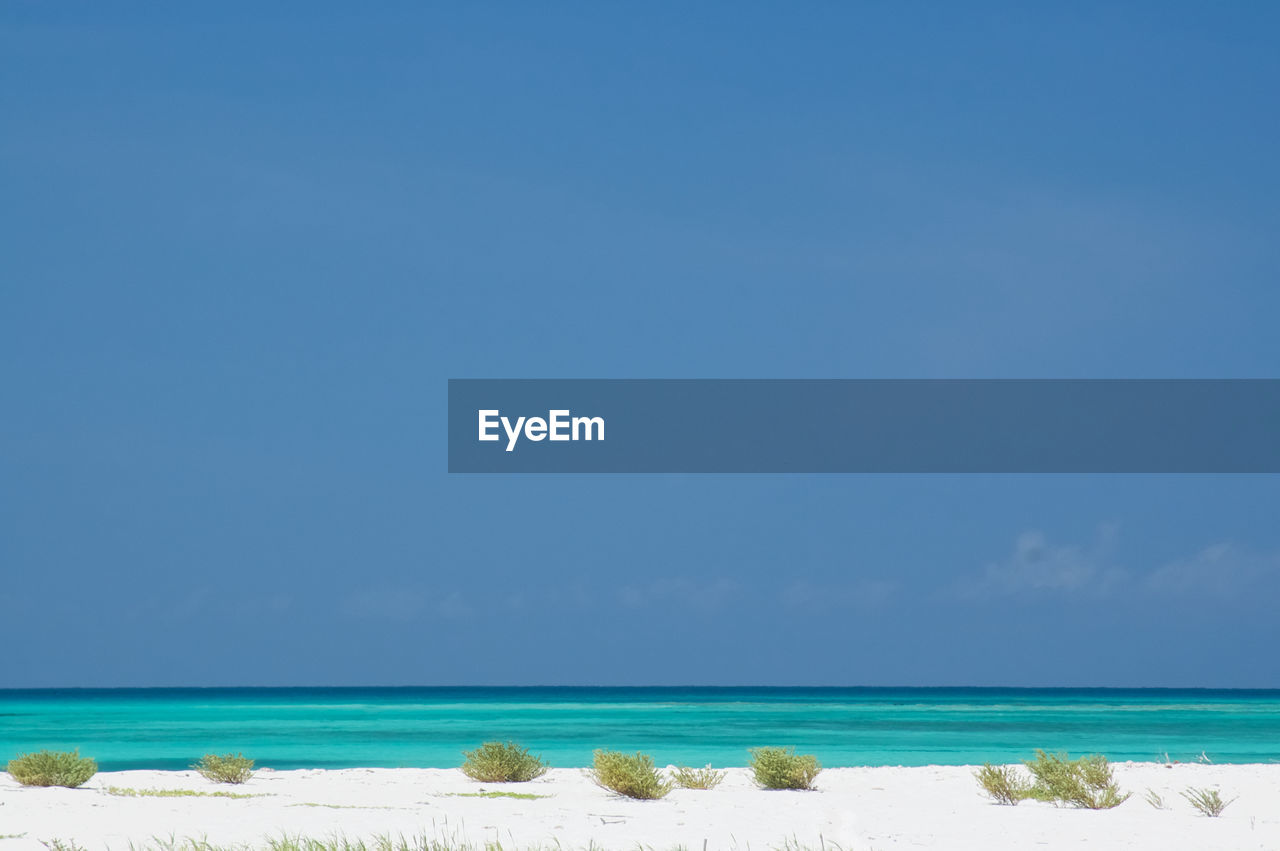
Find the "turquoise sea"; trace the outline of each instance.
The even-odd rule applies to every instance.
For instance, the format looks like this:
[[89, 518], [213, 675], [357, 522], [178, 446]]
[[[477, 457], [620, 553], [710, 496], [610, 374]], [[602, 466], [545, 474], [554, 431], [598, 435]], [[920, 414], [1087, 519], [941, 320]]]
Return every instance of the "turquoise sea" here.
[[460, 764], [462, 751], [494, 738], [520, 741], [558, 767], [586, 766], [597, 747], [652, 753], [658, 763], [745, 765], [748, 746], [789, 745], [817, 754], [826, 766], [968, 764], [1029, 758], [1035, 748], [1103, 753], [1115, 760], [1195, 760], [1203, 754], [1217, 763], [1280, 762], [1280, 690], [788, 688], [265, 688], [0, 690], [0, 759], [29, 750], [77, 748], [98, 760], [102, 769], [184, 768], [205, 752], [241, 752], [272, 768], [383, 766], [450, 767]]

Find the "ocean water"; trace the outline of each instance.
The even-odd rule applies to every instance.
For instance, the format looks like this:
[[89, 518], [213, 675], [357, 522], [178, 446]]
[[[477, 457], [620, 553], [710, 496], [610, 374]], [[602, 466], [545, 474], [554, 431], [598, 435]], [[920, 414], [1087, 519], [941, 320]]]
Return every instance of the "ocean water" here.
[[587, 766], [594, 748], [648, 751], [658, 763], [745, 765], [748, 746], [789, 745], [817, 755], [826, 766], [968, 764], [1029, 758], [1037, 747], [1076, 754], [1098, 751], [1115, 760], [1195, 760], [1203, 754], [1216, 763], [1280, 762], [1280, 691], [1027, 689], [728, 688], [247, 688], [239, 689], [128, 689], [0, 690], [0, 760], [29, 750], [79, 748], [83, 755], [95, 757], [103, 770], [184, 768], [205, 752], [240, 752], [276, 769], [312, 767], [454, 767], [464, 751], [486, 740], [517, 740], [558, 767]]

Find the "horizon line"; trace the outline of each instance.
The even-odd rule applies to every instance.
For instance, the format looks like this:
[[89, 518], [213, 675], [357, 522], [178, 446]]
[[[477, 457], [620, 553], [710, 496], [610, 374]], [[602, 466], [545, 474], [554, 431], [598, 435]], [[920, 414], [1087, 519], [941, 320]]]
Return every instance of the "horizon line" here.
[[189, 690], [227, 690], [240, 689], [285, 690], [326, 689], [338, 690], [395, 689], [405, 690], [416, 689], [495, 689], [510, 690], [557, 689], [599, 689], [628, 690], [661, 689], [742, 690], [746, 689], [789, 690], [918, 690], [928, 690], [1087, 691], [1280, 691], [1280, 686], [1192, 686], [1148, 685], [1119, 686], [1115, 685], [867, 685], [687, 684], [567, 684], [563, 683], [523, 684], [365, 684], [225, 685], [92, 685], [0, 686], [0, 693], [22, 691]]

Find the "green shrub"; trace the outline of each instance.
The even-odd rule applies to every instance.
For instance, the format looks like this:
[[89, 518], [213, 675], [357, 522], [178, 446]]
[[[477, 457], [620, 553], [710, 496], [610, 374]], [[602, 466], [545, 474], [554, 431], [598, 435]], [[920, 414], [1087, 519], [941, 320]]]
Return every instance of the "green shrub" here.
[[1066, 753], [1051, 755], [1038, 749], [1036, 760], [1025, 763], [1035, 779], [1028, 796], [1039, 800], [1072, 807], [1092, 809], [1109, 809], [1117, 806], [1129, 798], [1130, 793], [1121, 793], [1112, 776], [1112, 769], [1104, 755], [1089, 755], [1071, 761]]
[[634, 756], [615, 751], [595, 750], [594, 755], [594, 764], [591, 774], [593, 780], [602, 787], [628, 797], [639, 799], [659, 799], [665, 797], [673, 787], [672, 782], [664, 778], [656, 768], [650, 756], [637, 752]]
[[1210, 817], [1218, 817], [1235, 799], [1224, 801], [1216, 789], [1203, 789], [1189, 788], [1181, 793], [1192, 805], [1196, 809], [1204, 815]]
[[210, 754], [204, 755], [199, 762], [194, 764], [190, 767], [207, 779], [215, 782], [233, 784], [241, 784], [253, 777], [254, 760], [246, 758], [240, 753], [220, 755]]
[[539, 757], [529, 754], [528, 750], [512, 742], [485, 742], [476, 750], [464, 753], [465, 761], [461, 767], [462, 772], [470, 778], [484, 782], [527, 782], [545, 774], [548, 768]]
[[687, 789], [707, 790], [714, 789], [724, 779], [726, 772], [715, 770], [708, 764], [705, 768], [697, 769], [685, 766], [678, 767], [673, 774], [674, 781], [679, 787]]
[[987, 762], [982, 768], [973, 773], [985, 793], [997, 803], [1003, 805], [1015, 806], [1022, 800], [1029, 796], [1032, 788], [1031, 781], [1023, 777], [1014, 766], [995, 766]]
[[766, 789], [792, 789], [809, 790], [813, 788], [813, 781], [821, 770], [821, 765], [814, 755], [796, 755], [793, 748], [765, 747], [749, 749], [751, 755], [750, 764], [756, 783]]
[[80, 786], [96, 774], [98, 766], [93, 759], [79, 757], [78, 749], [71, 752], [56, 752], [45, 750], [39, 752], [19, 755], [8, 763], [7, 770], [16, 781], [25, 786], [51, 787], [56, 786], [75, 788]]

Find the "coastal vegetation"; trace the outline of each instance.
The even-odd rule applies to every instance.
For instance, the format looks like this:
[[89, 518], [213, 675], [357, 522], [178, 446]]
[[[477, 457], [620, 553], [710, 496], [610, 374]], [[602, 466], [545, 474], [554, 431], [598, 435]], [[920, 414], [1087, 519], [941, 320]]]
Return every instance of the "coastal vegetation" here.
[[87, 851], [83, 847], [79, 845], [73, 840], [63, 840], [55, 838], [50, 840], [41, 840], [41, 844], [49, 851]]
[[988, 762], [980, 769], [974, 772], [976, 778], [985, 793], [997, 803], [1002, 805], [1013, 806], [1027, 798], [1032, 788], [1032, 782], [1021, 775], [1017, 768], [1011, 765], [996, 766]]
[[[474, 842], [461, 838], [386, 834], [376, 835], [368, 839], [354, 838], [339, 834], [322, 838], [281, 832], [254, 844], [217, 844], [202, 838], [153, 837], [150, 841], [139, 845], [130, 844], [130, 851], [503, 851], [508, 847], [497, 841]], [[840, 846], [828, 839], [816, 846], [805, 845], [790, 837], [777, 847], [779, 851], [840, 851]], [[41, 842], [50, 851], [88, 851], [73, 840], [52, 839]], [[512, 851], [567, 851], [558, 840], [550, 844], [537, 844], [529, 846], [512, 846]], [[603, 847], [593, 841], [582, 847], [583, 851], [604, 851]], [[689, 845], [678, 844], [670, 847], [669, 851], [690, 851]], [[652, 849], [653, 846], [636, 846], [642, 849]], [[20, 835], [0, 838], [16, 838]]]
[[406, 809], [402, 807], [396, 807], [384, 805], [367, 805], [341, 804], [314, 802], [298, 802], [287, 805], [291, 807], [297, 807], [318, 808], [340, 810], [383, 810]]
[[764, 789], [783, 790], [781, 789], [812, 790], [814, 780], [821, 770], [821, 766], [814, 755], [794, 753], [794, 748], [770, 747], [750, 749], [750, 766], [756, 783]]
[[258, 797], [265, 797], [266, 793], [237, 793], [222, 791], [212, 791], [214, 792], [180, 789], [136, 788], [109, 786], [104, 790], [108, 795], [120, 797], [152, 797], [169, 798], [192, 797], [211, 797], [233, 799], [244, 799]]
[[545, 774], [549, 767], [540, 757], [529, 754], [528, 750], [513, 742], [485, 742], [478, 749], [464, 753], [465, 760], [460, 770], [467, 776], [480, 782], [528, 782]]
[[497, 790], [488, 791], [484, 790], [477, 792], [455, 793], [451, 793], [449, 797], [459, 797], [493, 799], [504, 798], [522, 800], [533, 800], [551, 797], [550, 795], [545, 795]]
[[243, 784], [253, 777], [254, 760], [244, 757], [241, 753], [220, 755], [207, 754], [190, 767], [202, 776], [214, 782], [232, 784]]
[[1064, 753], [1052, 755], [1037, 749], [1037, 758], [1025, 763], [1034, 779], [1027, 797], [1061, 806], [1091, 809], [1108, 809], [1116, 807], [1128, 799], [1131, 793], [1121, 791], [1114, 780], [1112, 768], [1104, 755], [1089, 755], [1072, 760]]
[[680, 766], [673, 771], [672, 778], [678, 787], [687, 789], [706, 790], [714, 789], [724, 779], [726, 772], [713, 769], [709, 764], [703, 768], [697, 769], [686, 766]]
[[7, 770], [16, 781], [22, 785], [44, 787], [57, 786], [71, 788], [79, 787], [96, 774], [97, 765], [94, 759], [80, 756], [77, 749], [70, 752], [58, 752], [45, 750], [35, 753], [21, 754], [8, 763]]
[[[1031, 799], [1063, 806], [1090, 809], [1109, 809], [1119, 805], [1129, 798], [1131, 793], [1121, 791], [1114, 780], [1112, 768], [1104, 755], [1090, 755], [1071, 760], [1067, 754], [1050, 754], [1038, 749], [1036, 759], [1023, 762], [1031, 775], [1030, 779], [1023, 776], [1016, 766], [1009, 765], [997, 766], [987, 763], [973, 773], [984, 793], [998, 804], [1015, 806], [1023, 800]], [[1156, 809], [1166, 809], [1163, 799], [1151, 789], [1145, 799]]]
[[1223, 800], [1217, 789], [1196, 788], [1192, 787], [1181, 793], [1191, 804], [1194, 808], [1202, 814], [1209, 817], [1218, 817], [1233, 800]]
[[664, 798], [674, 786], [673, 782], [663, 777], [649, 755], [638, 752], [633, 755], [615, 751], [595, 750], [594, 755], [594, 764], [589, 776], [601, 787], [631, 798], [645, 800]]

